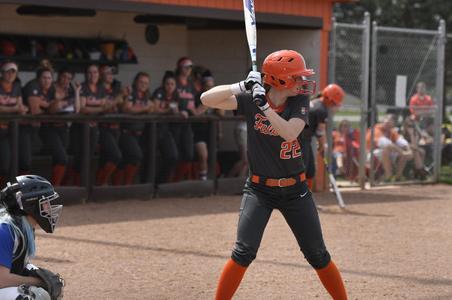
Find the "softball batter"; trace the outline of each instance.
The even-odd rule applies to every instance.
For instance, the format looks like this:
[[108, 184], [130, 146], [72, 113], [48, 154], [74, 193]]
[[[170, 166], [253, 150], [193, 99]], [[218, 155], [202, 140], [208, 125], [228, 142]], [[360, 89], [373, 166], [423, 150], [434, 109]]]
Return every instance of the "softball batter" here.
[[305, 181], [305, 171], [300, 148], [300, 136], [308, 121], [309, 99], [301, 94], [311, 94], [315, 83], [304, 78], [314, 74], [313, 69], [307, 69], [302, 55], [293, 50], [282, 50], [270, 54], [263, 63], [262, 70], [265, 87], [262, 85], [260, 72], [250, 72], [246, 80], [230, 85], [217, 86], [202, 94], [201, 100], [205, 106], [221, 109], [237, 110], [246, 117], [250, 175], [245, 185], [240, 211], [236, 241], [231, 256], [224, 268], [219, 281], [216, 293], [216, 299], [231, 299], [239, 285], [247, 268], [255, 258], [265, 229], [273, 209], [279, 209], [295, 236], [302, 252], [307, 260], [316, 271], [322, 283], [333, 299], [347, 299], [346, 293], [340, 273], [331, 259], [324, 243], [317, 211], [312, 195]]

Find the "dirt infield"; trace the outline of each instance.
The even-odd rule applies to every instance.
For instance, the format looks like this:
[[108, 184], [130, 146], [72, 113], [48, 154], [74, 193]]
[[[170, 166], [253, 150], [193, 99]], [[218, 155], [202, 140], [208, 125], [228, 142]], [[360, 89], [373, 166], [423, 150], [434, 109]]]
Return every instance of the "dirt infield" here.
[[[216, 283], [223, 265], [228, 257], [235, 238], [240, 196], [181, 199], [156, 199], [148, 201], [125, 201], [64, 207], [61, 225], [53, 236], [38, 232], [38, 256], [33, 262], [61, 273], [66, 279], [65, 299], [213, 299]], [[331, 193], [315, 194], [316, 202], [322, 206], [320, 214], [327, 246], [343, 275], [351, 299], [452, 299], [452, 186], [434, 185], [379, 188], [369, 191], [344, 191], [344, 198], [348, 205], [346, 212], [339, 210]], [[275, 211], [267, 228], [257, 259], [249, 268], [235, 299], [329, 299], [312, 270], [302, 256], [290, 231], [279, 212]]]

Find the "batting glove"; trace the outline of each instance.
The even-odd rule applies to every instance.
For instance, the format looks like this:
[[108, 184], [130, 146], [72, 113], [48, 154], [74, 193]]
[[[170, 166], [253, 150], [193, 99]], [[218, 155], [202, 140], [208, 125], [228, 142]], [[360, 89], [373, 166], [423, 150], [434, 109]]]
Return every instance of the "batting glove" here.
[[233, 95], [236, 95], [242, 93], [251, 92], [253, 88], [254, 85], [257, 84], [262, 85], [262, 82], [261, 73], [256, 71], [250, 71], [250, 72], [245, 80], [231, 85], [230, 88]]
[[263, 111], [267, 110], [270, 107], [266, 99], [266, 94], [265, 90], [263, 86], [259, 84], [255, 84], [253, 87], [252, 94], [254, 103]]
[[254, 71], [250, 71], [247, 77], [244, 82], [244, 83], [246, 90], [251, 91], [252, 91], [255, 85], [258, 84], [262, 86], [262, 77], [260, 72]]

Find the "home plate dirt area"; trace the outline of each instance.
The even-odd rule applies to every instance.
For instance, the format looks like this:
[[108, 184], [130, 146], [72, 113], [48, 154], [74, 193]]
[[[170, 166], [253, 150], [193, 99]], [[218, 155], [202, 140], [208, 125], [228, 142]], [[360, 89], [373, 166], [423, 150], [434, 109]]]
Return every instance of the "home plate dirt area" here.
[[[64, 207], [60, 223], [54, 235], [37, 232], [37, 256], [32, 262], [60, 273], [66, 280], [65, 299], [213, 299], [218, 277], [234, 245], [241, 195], [194, 198], [166, 198], [143, 201], [135, 200], [68, 206]], [[331, 193], [314, 193], [319, 210], [326, 245], [343, 276], [350, 299], [414, 299], [419, 300], [452, 299], [452, 186], [440, 185], [415, 185], [411, 186], [377, 188], [365, 191], [353, 190], [342, 191], [347, 206], [345, 210], [340, 209]], [[330, 299], [314, 272], [304, 259], [289, 228], [278, 211], [274, 211], [266, 230], [257, 258], [248, 269], [234, 299]]]

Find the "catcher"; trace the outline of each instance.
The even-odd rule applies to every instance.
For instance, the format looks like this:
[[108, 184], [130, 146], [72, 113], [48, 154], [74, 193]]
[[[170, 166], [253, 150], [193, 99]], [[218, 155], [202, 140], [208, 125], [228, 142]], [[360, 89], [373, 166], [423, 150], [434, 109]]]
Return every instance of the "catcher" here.
[[48, 233], [53, 233], [63, 206], [54, 203], [58, 196], [50, 182], [43, 177], [32, 175], [17, 176], [14, 181], [9, 183], [0, 193], [0, 299], [5, 300], [54, 300], [61, 299], [63, 295], [64, 280], [58, 275], [42, 268], [29, 264], [29, 259], [35, 255], [35, 239], [34, 230], [38, 226]]

